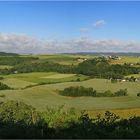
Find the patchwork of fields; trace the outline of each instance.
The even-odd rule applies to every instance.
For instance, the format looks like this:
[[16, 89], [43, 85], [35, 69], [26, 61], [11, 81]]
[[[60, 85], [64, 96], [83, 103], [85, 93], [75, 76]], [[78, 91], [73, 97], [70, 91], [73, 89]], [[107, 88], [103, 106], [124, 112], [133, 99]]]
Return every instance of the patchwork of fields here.
[[[10, 78], [14, 76], [10, 75], [9, 74], [8, 78], [4, 79], [3, 82], [10, 86], [16, 88], [20, 88], [16, 90], [12, 90], [0, 91], [0, 94], [2, 94], [6, 95], [5, 98], [1, 98], [1, 100], [5, 100], [9, 99], [14, 100], [19, 100], [32, 105], [38, 109], [40, 110], [44, 110], [47, 106], [52, 107], [59, 106], [65, 104], [65, 107], [68, 108], [74, 107], [78, 110], [87, 110], [108, 109], [116, 109], [131, 108], [135, 108], [140, 107], [140, 98], [135, 95], [140, 91], [140, 83], [128, 82], [124, 82], [112, 83], [108, 80], [102, 79], [92, 79], [84, 81], [78, 82], [66, 82], [54, 84], [50, 84], [42, 85], [37, 86], [26, 89], [19, 89], [21, 88], [28, 85], [35, 84], [34, 81], [35, 83], [34, 77], [31, 81], [31, 78], [35, 74], [31, 72], [31, 77], [30, 77], [28, 73], [28, 77], [29, 77], [31, 82], [29, 82], [29, 79], [25, 77], [20, 79], [18, 73], [16, 76], [15, 74], [15, 78]], [[103, 91], [107, 90], [116, 91], [119, 89], [123, 89], [127, 88], [128, 92], [129, 95], [125, 97], [75, 97], [77, 98], [70, 97], [66, 97], [59, 95], [57, 91], [65, 88], [71, 86], [78, 86], [80, 85], [86, 87], [92, 87], [98, 91]], [[48, 76], [53, 76], [52, 73], [48, 73]], [[38, 73], [42, 78], [42, 73]], [[23, 78], [25, 80], [20, 80]], [[60, 74], [57, 75], [60, 77]], [[22, 76], [24, 75], [23, 73]], [[67, 74], [66, 77], [68, 76]]]
[[[0, 101], [9, 100], [17, 100], [22, 101], [35, 107], [39, 110], [45, 110], [47, 106], [50, 107], [54, 107], [64, 105], [65, 110], [73, 107], [80, 111], [81, 110], [87, 110], [91, 116], [95, 115], [99, 112], [103, 112], [106, 110], [112, 110], [115, 112], [122, 114], [122, 116], [128, 116], [135, 113], [140, 115], [140, 98], [136, 96], [139, 91], [140, 93], [140, 82], [123, 82], [111, 83], [110, 80], [102, 79], [91, 79], [87, 76], [80, 74], [62, 74], [54, 72], [35, 72], [31, 73], [23, 73], [19, 74], [1, 75], [4, 79], [0, 81], [1, 82], [6, 84], [15, 90], [1, 90], [0, 95], [5, 95], [5, 97], [0, 97]], [[58, 91], [71, 86], [77, 86], [92, 87], [99, 92], [104, 92], [102, 91], [110, 90], [113, 92], [120, 90], [118, 89], [123, 89], [127, 88], [128, 92], [128, 96], [120, 97], [65, 97], [58, 94]], [[74, 59], [81, 56], [58, 56], [50, 55], [51, 56], [41, 55], [39, 61], [48, 59], [53, 62], [58, 62], [62, 64], [66, 64], [69, 65], [73, 64], [77, 65], [79, 62]], [[124, 57], [120, 61], [121, 63], [128, 62], [140, 62], [140, 57], [134, 58]], [[95, 56], [82, 56], [84, 58], [91, 58]], [[24, 88], [32, 85], [35, 87]], [[134, 77], [140, 77], [140, 74], [138, 74]], [[115, 59], [114, 62], [118, 62]], [[45, 85], [41, 85], [42, 82]], [[0, 66], [2, 68], [5, 66]]]

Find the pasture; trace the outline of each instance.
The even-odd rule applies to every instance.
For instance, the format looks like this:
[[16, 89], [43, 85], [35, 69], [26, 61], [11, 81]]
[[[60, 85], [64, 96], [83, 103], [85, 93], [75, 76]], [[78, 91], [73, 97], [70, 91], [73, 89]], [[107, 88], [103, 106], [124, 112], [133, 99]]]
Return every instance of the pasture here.
[[57, 83], [72, 81], [77, 81], [77, 79], [80, 79], [80, 81], [87, 80], [88, 78], [89, 77], [84, 75], [78, 74], [79, 75], [75, 74], [62, 74], [54, 72], [34, 72], [32, 73], [27, 73], [17, 74], [13, 74], [5, 76], [3, 76], [4, 78], [9, 79], [13, 78], [16, 79], [25, 81], [33, 83]]
[[130, 63], [134, 64], [132, 63], [140, 63], [140, 57], [138, 56], [121, 56], [121, 60], [112, 60], [111, 63], [114, 64], [119, 64]]
[[[86, 110], [90, 115], [92, 117], [100, 113], [104, 113], [105, 110], [110, 110], [115, 113], [121, 116], [121, 117], [125, 117], [133, 115], [140, 115], [140, 97], [137, 97], [137, 93], [140, 92], [140, 82], [123, 82], [111, 83], [110, 80], [102, 79], [91, 79], [87, 76], [80, 74], [62, 74], [55, 72], [34, 72], [30, 73], [25, 73], [5, 75], [0, 76], [5, 78], [0, 81], [15, 89], [11, 90], [0, 91], [0, 95], [5, 95], [5, 97], [0, 96], [0, 101], [11, 100], [15, 100], [22, 101], [35, 107], [40, 111], [44, 111], [48, 107], [57, 107], [63, 105], [65, 109], [74, 108], [79, 111]], [[122, 97], [67, 97], [59, 95], [58, 91], [71, 86], [77, 86], [92, 87], [99, 92], [104, 92], [102, 91], [110, 90], [113, 92], [120, 90], [118, 89], [123, 89], [127, 88], [128, 92], [128, 96]], [[43, 62], [48, 61], [61, 64], [68, 65], [77, 65], [82, 62], [77, 60], [83, 58], [89, 59], [97, 57], [95, 56], [91, 56], [69, 55], [32, 55], [40, 58], [34, 61], [39, 61]], [[135, 63], [140, 62], [140, 57], [122, 56], [122, 60], [112, 60], [111, 64], [112, 63], [117, 63], [121, 64], [126, 63]], [[0, 69], [11, 68], [7, 65], [0, 65]], [[139, 79], [140, 74], [134, 74], [127, 77], [133, 76]], [[31, 85], [37, 85], [26, 89], [22, 89]], [[42, 83], [45, 83], [45, 85], [38, 85]]]
[[55, 63], [57, 63], [65, 65], [77, 65], [81, 62], [77, 60], [80, 58], [81, 59], [87, 58], [86, 59], [94, 58], [97, 56], [85, 56], [77, 55], [73, 55], [59, 54], [61, 55], [57, 54], [55, 55], [34, 55], [40, 59], [39, 61], [47, 61]]
[[[1, 96], [0, 100], [6, 100], [8, 99], [13, 100], [17, 100], [22, 101], [35, 107], [39, 110], [45, 110], [47, 106], [50, 107], [57, 107], [63, 105], [64, 105], [65, 109], [67, 109], [73, 107], [80, 111], [81, 110], [85, 110], [89, 111], [100, 110], [121, 109], [135, 108], [139, 108], [140, 106], [140, 98], [136, 96], [136, 93], [140, 91], [140, 84], [138, 83], [129, 82], [119, 83], [111, 83], [111, 82], [104, 79], [92, 79], [88, 80], [79, 82], [62, 82], [64, 83], [51, 84], [41, 85], [26, 89], [22, 90], [23, 89], [13, 90], [0, 91], [0, 95], [1, 94], [6, 96], [3, 99]], [[103, 91], [107, 90], [116, 91], [119, 89], [123, 89], [126, 88], [128, 89], [128, 93], [129, 95], [125, 97], [73, 97], [75, 98], [69, 97], [65, 97], [58, 94], [58, 91], [70, 86], [76, 86], [79, 85], [87, 87], [92, 87], [98, 91]]]

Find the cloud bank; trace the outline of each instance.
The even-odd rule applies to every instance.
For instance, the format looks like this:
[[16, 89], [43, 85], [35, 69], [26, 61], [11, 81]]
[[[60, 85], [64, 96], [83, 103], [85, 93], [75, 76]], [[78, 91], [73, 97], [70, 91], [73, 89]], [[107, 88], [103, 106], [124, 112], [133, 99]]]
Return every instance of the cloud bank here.
[[88, 38], [78, 38], [69, 40], [61, 41], [55, 40], [51, 41], [47, 40], [41, 40], [37, 38], [25, 35], [12, 34], [8, 34], [0, 33], [0, 52], [8, 52], [24, 54], [25, 53], [29, 54], [30, 53], [36, 54], [55, 53], [61, 53], [80, 52], [140, 52], [140, 41], [130, 40], [126, 41], [122, 40], [108, 39], [110, 40], [96, 40]]

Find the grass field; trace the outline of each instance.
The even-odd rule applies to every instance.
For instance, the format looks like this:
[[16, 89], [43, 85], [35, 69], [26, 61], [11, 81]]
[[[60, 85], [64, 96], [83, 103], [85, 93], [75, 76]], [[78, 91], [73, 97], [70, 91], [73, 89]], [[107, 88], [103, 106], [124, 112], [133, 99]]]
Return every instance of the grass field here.
[[110, 62], [114, 64], [118, 64], [131, 63], [136, 63], [140, 62], [140, 57], [134, 56], [121, 56], [122, 59], [120, 60], [113, 60]]
[[34, 73], [29, 73], [17, 74], [13, 74], [5, 76], [3, 76], [7, 79], [11, 79], [12, 78], [25, 81], [35, 83], [50, 83], [48, 84], [53, 83], [62, 82], [73, 81], [77, 81], [78, 78], [82, 81], [87, 79], [89, 77], [84, 75], [78, 74], [80, 75], [72, 74], [62, 74], [54, 72], [32, 72]]
[[76, 74], [55, 74], [51, 75], [43, 77], [41, 78], [45, 78], [54, 79], [58, 79], [70, 77], [76, 76]]
[[[116, 114], [117, 115], [121, 118], [128, 118], [134, 116], [140, 116], [140, 108], [131, 108], [127, 109], [110, 109], [109, 111]], [[95, 110], [93, 111], [87, 111], [86, 113], [90, 114], [89, 115], [89, 117], [94, 118], [96, 118], [94, 117], [100, 114], [101, 116], [105, 116], [104, 115], [107, 110]]]
[[15, 78], [5, 78], [7, 79], [0, 80], [0, 82], [1, 82], [8, 85], [9, 86], [13, 88], [14, 88], [18, 89], [23, 88], [29, 85], [35, 85], [36, 83], [26, 81]]
[[[73, 107], [77, 109], [78, 111], [83, 110], [87, 110], [91, 117], [92, 117], [100, 113], [103, 114], [107, 109], [117, 114], [122, 117], [128, 117], [132, 115], [140, 115], [140, 97], [137, 97], [136, 93], [140, 92], [140, 82], [124, 82], [112, 83], [108, 80], [102, 79], [94, 79], [86, 80], [90, 78], [84, 75], [68, 74], [62, 74], [54, 72], [36, 72], [32, 73], [14, 74], [3, 76], [5, 79], [0, 81], [16, 89], [14, 90], [10, 90], [0, 91], [0, 95], [5, 95], [5, 97], [0, 97], [0, 101], [7, 100], [15, 100], [22, 101], [33, 106], [42, 111], [46, 109], [47, 106], [52, 107], [60, 106], [64, 104], [66, 109]], [[58, 90], [62, 90], [67, 87], [72, 86], [81, 86], [88, 87], [92, 87], [99, 92], [102, 92], [107, 90], [111, 90], [112, 92], [127, 88], [128, 92], [128, 96], [122, 97], [68, 97], [62, 96], [58, 94]], [[68, 65], [72, 64], [76, 65], [81, 62], [76, 61], [79, 58], [93, 58], [96, 56], [91, 56], [69, 55], [35, 55], [41, 59], [35, 61], [48, 61]], [[122, 60], [114, 60], [111, 62], [120, 64], [127, 63], [133, 63], [140, 62], [140, 57], [134, 57], [122, 56]], [[30, 88], [24, 89], [26, 86], [39, 84], [40, 83], [46, 83], [46, 85], [40, 85]], [[137, 74], [129, 76], [132, 76], [140, 78], [140, 74]], [[0, 69], [8, 67], [1, 64]], [[78, 77], [81, 80], [78, 83]]]
[[[49, 61], [61, 64], [69, 65], [73, 64], [76, 65], [80, 63], [80, 62], [77, 61], [78, 58], [85, 58], [89, 59], [94, 58], [99, 56], [93, 56], [85, 55], [87, 56], [75, 55], [66, 55], [62, 54], [64, 55], [60, 54], [62, 55], [36, 55], [36, 57], [39, 57], [42, 62], [42, 60], [47, 61]], [[122, 59], [120, 60], [112, 60], [111, 63], [114, 64], [118, 64], [131, 63], [135, 63], [140, 62], [140, 57], [138, 56], [121, 56]]]
[[[53, 107], [59, 106], [64, 104], [66, 109], [69, 108], [73, 107], [77, 109], [78, 110], [87, 110], [92, 111], [97, 110], [122, 109], [135, 108], [139, 108], [140, 106], [140, 98], [136, 96], [136, 93], [140, 91], [140, 84], [138, 83], [127, 82], [121, 83], [117, 83], [113, 84], [106, 80], [102, 79], [92, 79], [90, 80], [78, 82], [68, 82], [53, 84], [46, 85], [42, 85], [22, 90], [21, 89], [17, 90], [12, 90], [0, 91], [0, 94], [3, 94], [7, 96], [4, 98], [1, 97], [0, 100], [6, 100], [8, 99], [13, 100], [17, 100], [22, 101], [28, 104], [30, 104], [37, 108], [39, 110], [45, 110], [46, 106]], [[123, 97], [74, 97], [76, 98], [60, 96], [57, 92], [57, 90], [61, 90], [67, 87], [72, 86], [76, 86], [79, 85], [87, 87], [92, 87], [98, 91], [102, 91], [110, 89], [112, 91], [118, 91], [116, 90], [127, 88], [129, 96]]]
[[73, 65], [71, 64], [76, 65], [80, 63], [77, 59], [80, 58], [88, 58], [86, 59], [91, 58], [95, 58], [95, 56], [88, 56], [74, 55], [68, 55], [63, 54], [59, 55], [34, 55], [40, 59], [39, 61], [48, 61], [61, 64], [66, 65]]
[[133, 74], [125, 77], [127, 77], [131, 78], [129, 77], [134, 76], [136, 78], [140, 78], [140, 73], [138, 74]]

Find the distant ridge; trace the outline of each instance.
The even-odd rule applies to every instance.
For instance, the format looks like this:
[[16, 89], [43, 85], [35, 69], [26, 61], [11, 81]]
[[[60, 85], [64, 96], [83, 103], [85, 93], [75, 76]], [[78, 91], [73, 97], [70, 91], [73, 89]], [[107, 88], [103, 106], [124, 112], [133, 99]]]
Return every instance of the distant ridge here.
[[79, 52], [75, 53], [63, 53], [61, 54], [66, 54], [79, 55], [92, 55], [96, 56], [103, 55], [110, 55], [114, 56], [112, 55], [119, 56], [140, 56], [140, 53], [136, 53], [126, 52]]
[[18, 54], [14, 53], [12, 53], [0, 52], [0, 56], [18, 56]]

